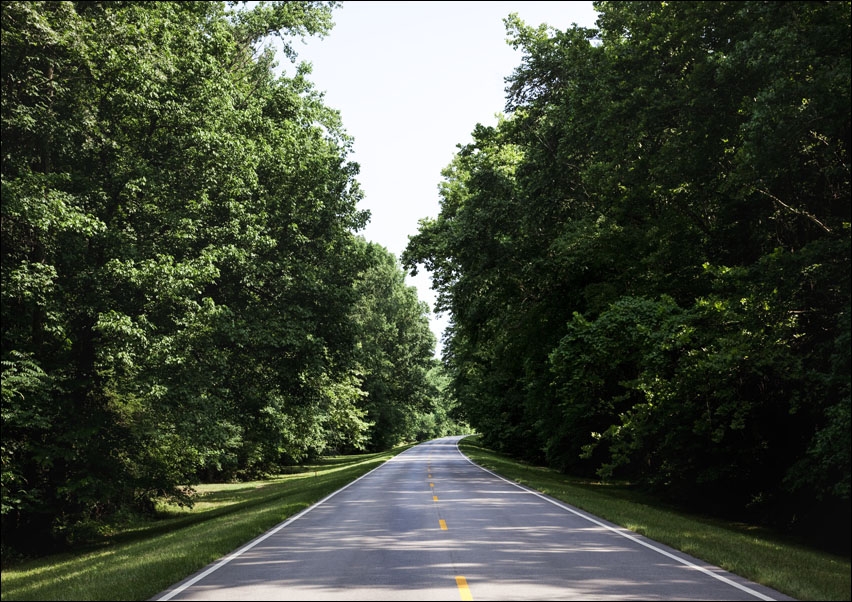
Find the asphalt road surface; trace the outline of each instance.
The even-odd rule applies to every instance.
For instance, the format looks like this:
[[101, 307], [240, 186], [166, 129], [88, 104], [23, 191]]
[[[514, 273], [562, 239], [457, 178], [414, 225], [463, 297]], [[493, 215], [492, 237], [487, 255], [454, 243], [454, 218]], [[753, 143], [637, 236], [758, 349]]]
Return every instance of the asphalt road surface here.
[[157, 596], [154, 600], [428, 600], [792, 600], [785, 595], [746, 580], [502, 478], [470, 462], [457, 448], [458, 437], [446, 437], [414, 446], [238, 550]]

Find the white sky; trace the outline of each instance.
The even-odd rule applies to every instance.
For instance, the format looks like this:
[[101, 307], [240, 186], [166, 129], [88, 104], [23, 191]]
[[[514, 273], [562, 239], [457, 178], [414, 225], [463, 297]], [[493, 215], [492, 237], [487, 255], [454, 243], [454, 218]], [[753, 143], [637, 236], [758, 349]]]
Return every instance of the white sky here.
[[[597, 16], [590, 1], [357, 1], [346, 1], [332, 13], [335, 26], [324, 39], [307, 37], [304, 44], [297, 40], [293, 45], [300, 61], [311, 62], [314, 71], [309, 78], [325, 96], [325, 105], [340, 111], [345, 130], [354, 138], [354, 152], [350, 159], [360, 164], [359, 181], [365, 196], [359, 208], [371, 210], [371, 221], [361, 235], [385, 247], [399, 258], [422, 217], [436, 217], [440, 210], [438, 191], [442, 169], [449, 164], [459, 145], [469, 143], [475, 124], [494, 125], [505, 104], [505, 80], [520, 63], [522, 54], [509, 47], [503, 19], [515, 11], [527, 25], [545, 24], [563, 30], [574, 24], [593, 28]], [[415, 279], [407, 275], [407, 283], [417, 287], [419, 298], [434, 307], [435, 296], [428, 272], [422, 269]], [[436, 354], [440, 358], [442, 333], [449, 319], [432, 313], [431, 326], [439, 342]], [[293, 74], [294, 66], [285, 58], [279, 60], [286, 74]]]

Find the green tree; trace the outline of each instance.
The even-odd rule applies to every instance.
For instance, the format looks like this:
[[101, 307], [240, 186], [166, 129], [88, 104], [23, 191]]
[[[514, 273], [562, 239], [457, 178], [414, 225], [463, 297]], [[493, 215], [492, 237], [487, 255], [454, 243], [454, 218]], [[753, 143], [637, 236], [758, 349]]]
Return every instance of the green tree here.
[[44, 543], [43, 533], [73, 539], [77, 526], [126, 506], [146, 508], [163, 493], [188, 502], [185, 486], [199, 478], [261, 472], [345, 442], [359, 441], [365, 427], [357, 406], [363, 396], [354, 373], [353, 282], [364, 266], [354, 234], [368, 217], [358, 210], [357, 166], [345, 159], [351, 147], [337, 113], [325, 107], [300, 66], [292, 77], [275, 77], [272, 51], [257, 50], [265, 35], [326, 34], [334, 2], [265, 3], [248, 12], [220, 2], [4, 2], [2, 17], [2, 295], [3, 427], [2, 468], [4, 544]]
[[848, 521], [849, 452], [844, 427], [849, 421], [849, 286], [850, 3], [653, 2], [599, 3], [597, 29], [530, 27], [511, 15], [506, 21], [512, 44], [525, 55], [507, 82], [507, 117], [493, 128], [475, 127], [473, 143], [462, 148], [445, 172], [440, 216], [423, 222], [402, 257], [408, 270], [431, 270], [442, 308], [451, 313], [451, 334], [444, 358], [464, 414], [490, 445], [578, 473], [629, 477], [692, 504], [701, 500], [785, 524], [821, 515]]
[[371, 425], [367, 447], [372, 450], [387, 449], [404, 441], [415, 440], [419, 430], [423, 430], [422, 416], [432, 412], [438, 392], [427, 376], [433, 363], [435, 338], [429, 327], [428, 306], [418, 299], [416, 289], [405, 283], [405, 275], [394, 255], [378, 244], [361, 241], [369, 261], [356, 286], [359, 299], [352, 318], [358, 329], [357, 358], [363, 374], [362, 387], [366, 394], [362, 404]]

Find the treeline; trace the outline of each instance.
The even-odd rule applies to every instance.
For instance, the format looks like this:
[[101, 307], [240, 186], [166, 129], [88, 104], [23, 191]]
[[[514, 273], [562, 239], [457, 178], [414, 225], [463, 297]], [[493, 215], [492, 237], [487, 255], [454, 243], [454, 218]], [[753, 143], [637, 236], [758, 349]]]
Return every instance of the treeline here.
[[357, 235], [370, 216], [359, 209], [358, 166], [347, 159], [352, 144], [336, 112], [325, 106], [301, 64], [292, 76], [278, 76], [272, 51], [261, 46], [270, 34], [279, 36], [288, 57], [295, 59], [290, 39], [328, 33], [335, 2], [263, 2], [251, 11], [228, 2], [2, 2], [2, 550], [43, 550], [52, 544], [79, 540], [117, 512], [148, 510], [161, 498], [190, 503], [188, 486], [198, 482], [260, 476], [327, 453], [385, 449], [402, 441], [444, 435], [451, 426], [425, 303], [420, 302], [393, 254]]
[[489, 445], [528, 460], [592, 478], [623, 478], [692, 507], [791, 528], [828, 527], [818, 533], [848, 546], [850, 507], [850, 18], [850, 2], [597, 2], [597, 29], [530, 27], [513, 15], [506, 22], [513, 47], [523, 50], [523, 60], [507, 81], [507, 116], [494, 127], [478, 126], [444, 172], [440, 216], [423, 220], [402, 258], [408, 270], [429, 269], [442, 307], [452, 319], [444, 356], [461, 409]]

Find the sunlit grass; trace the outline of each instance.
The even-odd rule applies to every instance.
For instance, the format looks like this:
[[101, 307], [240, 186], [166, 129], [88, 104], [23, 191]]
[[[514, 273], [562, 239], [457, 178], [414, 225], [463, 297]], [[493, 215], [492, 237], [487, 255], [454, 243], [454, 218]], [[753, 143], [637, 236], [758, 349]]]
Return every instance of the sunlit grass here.
[[[402, 446], [388, 453], [332, 457], [299, 473], [283, 475], [264, 481], [196, 486], [197, 500], [193, 507], [162, 506], [159, 519], [126, 526], [87, 551], [49, 557], [5, 568], [2, 573], [2, 600], [146, 600], [230, 553], [257, 536], [361, 476], [409, 446]], [[802, 600], [850, 600], [850, 560], [815, 551], [753, 526], [726, 522], [667, 509], [627, 487], [573, 479], [552, 470], [518, 463], [477, 445], [477, 438], [467, 438], [460, 443], [461, 450], [477, 463], [515, 481], [708, 562]]]
[[663, 506], [625, 486], [597, 483], [569, 477], [554, 471], [517, 462], [478, 445], [478, 437], [469, 437], [460, 442], [460, 449], [475, 462], [507, 478], [707, 562], [801, 600], [852, 600], [852, 579], [850, 575], [850, 559], [815, 550], [765, 529], [681, 512]]
[[101, 546], [81, 553], [51, 556], [4, 569], [2, 573], [2, 600], [146, 600], [229, 553], [283, 521], [349, 483], [410, 446], [403, 446], [386, 453], [331, 458], [317, 466], [306, 467], [305, 472], [249, 483], [200, 485], [196, 487], [197, 501], [192, 508], [173, 506], [162, 506], [160, 519], [141, 524], [134, 524], [103, 541]]

